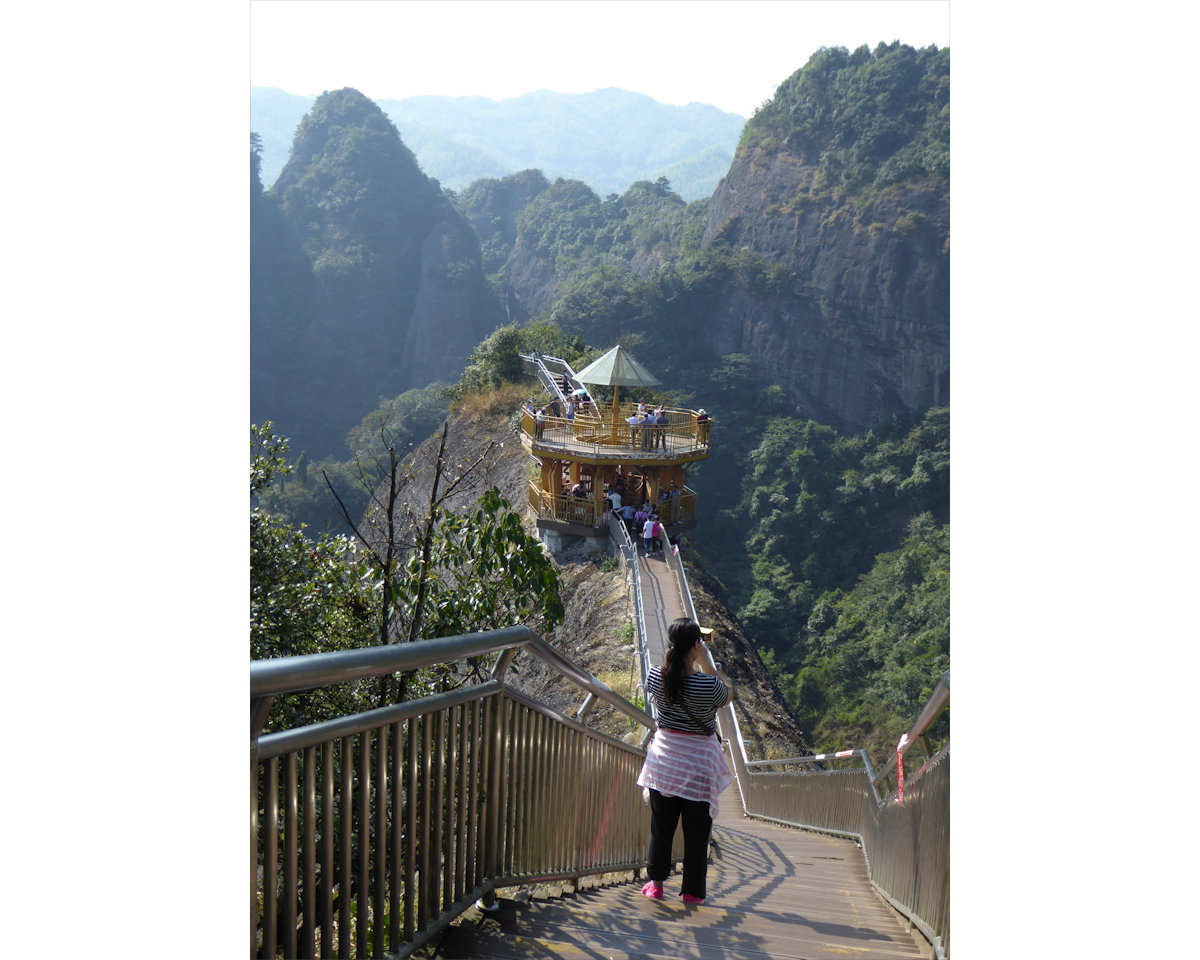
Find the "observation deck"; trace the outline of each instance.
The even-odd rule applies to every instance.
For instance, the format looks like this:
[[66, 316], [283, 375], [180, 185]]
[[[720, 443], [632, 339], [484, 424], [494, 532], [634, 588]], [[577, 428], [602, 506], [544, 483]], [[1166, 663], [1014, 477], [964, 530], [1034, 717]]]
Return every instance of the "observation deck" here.
[[[637, 413], [637, 403], [622, 403], [598, 408], [590, 403], [573, 417], [542, 415], [523, 409], [521, 437], [523, 446], [541, 464], [541, 477], [529, 482], [529, 507], [538, 520], [539, 529], [588, 536], [593, 528], [602, 528], [608, 509], [605, 492], [615, 488], [621, 493], [622, 501], [636, 507], [648, 501], [672, 534], [693, 528], [696, 523], [696, 493], [685, 483], [685, 467], [709, 457], [712, 421], [698, 410], [671, 408], [664, 410], [668, 423], [632, 427], [626, 420]], [[572, 492], [582, 489], [584, 497]]]
[[[542, 406], [529, 402], [522, 410], [522, 445], [540, 464], [540, 477], [528, 484], [528, 505], [544, 543], [553, 551], [562, 537], [606, 538], [604, 526], [610, 507], [610, 492], [619, 495], [619, 506], [633, 506], [635, 510], [647, 503], [670, 533], [676, 535], [696, 525], [696, 494], [685, 483], [685, 468], [709, 456], [712, 421], [705, 410], [657, 407], [658, 416], [641, 420], [649, 405], [620, 400], [620, 388], [648, 389], [660, 382], [618, 345], [578, 373], [563, 359], [536, 353], [522, 357], [531, 367], [551, 399]], [[594, 397], [588, 385], [611, 391], [611, 399]]]

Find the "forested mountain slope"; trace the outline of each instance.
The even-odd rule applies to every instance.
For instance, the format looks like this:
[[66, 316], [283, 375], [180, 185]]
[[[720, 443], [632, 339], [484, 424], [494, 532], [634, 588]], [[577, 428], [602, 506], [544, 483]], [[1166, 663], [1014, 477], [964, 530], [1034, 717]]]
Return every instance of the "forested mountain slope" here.
[[270, 192], [252, 191], [251, 228], [251, 418], [283, 422], [299, 446], [318, 456], [340, 451], [347, 430], [386, 397], [457, 375], [470, 349], [502, 319], [498, 303], [483, 279], [477, 234], [432, 180], [426, 177], [388, 119], [377, 106], [357, 91], [347, 89], [320, 96], [298, 129], [290, 159]]
[[820, 50], [805, 67], [788, 79], [746, 125], [734, 162], [708, 204], [704, 244], [748, 249], [790, 270], [792, 279], [787, 293], [766, 299], [730, 293], [710, 313], [705, 337], [719, 353], [738, 352], [749, 354], [763, 378], [780, 385], [806, 415], [836, 427], [861, 429], [890, 414], [949, 401], [949, 50], [917, 50], [897, 43], [848, 52], [843, 48]]
[[[686, 204], [666, 179], [633, 185], [623, 196], [602, 199], [581, 182], [562, 179], [537, 194], [519, 214], [503, 273], [503, 289], [513, 321], [544, 313], [568, 330], [594, 341], [640, 335], [660, 366], [713, 368], [727, 355], [748, 356], [758, 382], [778, 385], [796, 412], [841, 429], [860, 430], [886, 417], [949, 401], [949, 51], [880, 44], [875, 50], [823, 49], [782, 85], [747, 124], [735, 159], [711, 199]], [[686, 356], [672, 346], [687, 342]]]

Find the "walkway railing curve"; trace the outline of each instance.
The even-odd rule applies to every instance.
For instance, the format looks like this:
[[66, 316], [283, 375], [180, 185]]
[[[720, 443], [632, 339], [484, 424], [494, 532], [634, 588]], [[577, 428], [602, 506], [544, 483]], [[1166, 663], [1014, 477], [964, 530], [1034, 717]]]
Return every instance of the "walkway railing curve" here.
[[[903, 779], [903, 794], [897, 789], [881, 796], [877, 786], [889, 783], [889, 772], [897, 768], [897, 756], [877, 775], [865, 750], [846, 750], [835, 753], [764, 761], [749, 761], [736, 714], [730, 706], [721, 711], [717, 720], [723, 736], [732, 736], [738, 747], [731, 751], [736, 779], [746, 814], [786, 825], [847, 836], [855, 840], [862, 848], [871, 885], [919, 930], [940, 960], [949, 959], [949, 856], [950, 752], [948, 744], [925, 761], [913, 776]], [[948, 670], [900, 748], [901, 755], [917, 742], [928, 744], [924, 734], [949, 703], [949, 677]], [[862, 766], [850, 769], [816, 769], [818, 763], [843, 760], [858, 761]]]
[[[745, 814], [800, 828], [839, 834], [854, 839], [862, 848], [872, 886], [919, 930], [940, 960], [949, 959], [949, 827], [950, 779], [949, 744], [933, 754], [926, 733], [949, 705], [949, 674], [948, 670], [887, 764], [877, 774], [865, 749], [774, 760], [751, 761], [732, 702], [717, 714], [720, 735], [737, 746], [729, 750]], [[683, 564], [676, 551], [666, 549], [667, 561], [676, 575], [685, 613], [695, 619], [694, 607]], [[902, 780], [903, 758], [915, 744], [921, 744], [926, 760], [911, 777]], [[818, 769], [818, 763], [849, 760], [862, 764], [856, 769]]]
[[634, 633], [634, 656], [639, 670], [640, 678], [638, 686], [648, 711], [653, 715], [653, 706], [646, 697], [646, 682], [651, 665], [646, 640], [646, 625], [637, 548], [629, 534], [627, 527], [617, 516], [610, 515], [608, 519], [609, 538], [616, 546], [626, 581], [627, 590], [632, 601]]
[[[636, 782], [645, 752], [588, 728], [503, 683], [505, 673], [519, 649], [534, 654], [597, 700], [602, 700], [649, 731], [654, 720], [521, 626], [486, 633], [251, 663], [251, 775], [250, 952], [252, 957], [410, 956], [477, 900], [489, 907], [497, 887], [546, 881], [574, 881], [590, 874], [641, 870], [650, 828]], [[275, 695], [495, 653], [500, 654], [489, 680], [460, 689], [282, 732], [260, 735]]]

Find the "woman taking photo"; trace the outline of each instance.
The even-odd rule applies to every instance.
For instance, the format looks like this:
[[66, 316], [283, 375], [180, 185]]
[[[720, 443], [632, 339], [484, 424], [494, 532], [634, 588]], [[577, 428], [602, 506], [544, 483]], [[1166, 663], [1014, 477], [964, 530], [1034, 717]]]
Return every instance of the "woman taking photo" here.
[[702, 640], [699, 624], [688, 618], [677, 619], [668, 626], [668, 648], [663, 666], [650, 669], [646, 688], [653, 702], [658, 726], [637, 783], [648, 791], [651, 814], [651, 827], [647, 858], [648, 883], [641, 890], [646, 897], [663, 898], [663, 883], [671, 871], [671, 848], [677, 824], [682, 816], [684, 839], [684, 853], [681, 892], [684, 903], [700, 904], [706, 897], [707, 850], [712, 821], [718, 811], [718, 795], [733, 781], [716, 735], [715, 712], [729, 702], [732, 693], [717, 675], [712, 656]]

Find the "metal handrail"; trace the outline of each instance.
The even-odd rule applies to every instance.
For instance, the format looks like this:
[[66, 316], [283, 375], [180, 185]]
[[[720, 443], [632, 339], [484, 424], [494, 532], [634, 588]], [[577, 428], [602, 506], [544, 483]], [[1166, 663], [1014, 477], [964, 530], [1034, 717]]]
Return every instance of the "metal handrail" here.
[[[895, 910], [906, 916], [929, 942], [938, 960], [949, 959], [949, 744], [931, 756], [925, 733], [949, 704], [949, 670], [943, 676], [900, 747], [901, 752], [920, 741], [928, 759], [906, 784], [903, 805], [893, 793], [881, 798], [877, 785], [885, 781], [897, 762], [895, 754], [877, 775], [865, 749], [751, 762], [732, 701], [717, 713], [721, 737], [735, 739], [738, 747], [730, 750], [735, 778], [746, 815], [801, 828], [852, 837], [862, 849], [870, 882]], [[822, 760], [859, 760], [861, 769], [811, 770], [812, 765]], [[687, 592], [685, 571], [679, 563], [681, 593]], [[800, 771], [782, 769], [800, 765]]]
[[[641, 681], [640, 686], [645, 690], [650, 667], [640, 573], [640, 567], [637, 560], [637, 548], [630, 537], [624, 522], [610, 514], [609, 521], [609, 536], [617, 545], [628, 578], [629, 588], [633, 596], [635, 635], [635, 658], [639, 666]], [[647, 697], [646, 705], [652, 716], [656, 716], [653, 702]]]
[[890, 776], [897, 767], [899, 756], [903, 756], [915, 745], [920, 743], [928, 760], [932, 759], [930, 747], [925, 736], [926, 732], [936, 721], [950, 704], [950, 671], [946, 670], [919, 715], [908, 732], [904, 734], [897, 751], [892, 753], [887, 763], [873, 779], [873, 783], [877, 788], [880, 783], [887, 783], [890, 790]]
[[547, 361], [561, 368], [561, 375], [565, 376], [570, 384], [579, 384], [575, 389], [583, 389], [589, 402], [593, 402], [591, 396], [586, 387], [577, 379], [574, 371], [566, 361], [560, 358], [535, 353], [530, 355], [518, 354], [519, 358], [534, 366], [538, 379], [546, 390], [565, 404], [567, 398], [563, 393], [557, 380], [546, 365]]
[[674, 573], [681, 600], [681, 604], [684, 614], [693, 620], [697, 619], [694, 603], [687, 580], [681, 557], [679, 556], [678, 543], [671, 545], [668, 537], [668, 543], [664, 545], [664, 554], [668, 566]]
[[[252, 956], [411, 956], [480, 897], [486, 910], [499, 887], [627, 871], [636, 876], [643, 866], [649, 826], [635, 782], [646, 752], [591, 729], [503, 683], [515, 653], [525, 650], [650, 733], [654, 720], [520, 625], [482, 633], [251, 663], [251, 779], [250, 948]], [[498, 652], [489, 680], [456, 690], [259, 737], [276, 695]]]
[[579, 667], [525, 627], [519, 625], [479, 633], [421, 640], [417, 642], [255, 661], [251, 662], [250, 685], [251, 700], [350, 680], [406, 671], [511, 649], [523, 649], [535, 655], [579, 686], [643, 726], [653, 726], [653, 718], [635, 707], [606, 685]]
[[[578, 414], [573, 418], [544, 416], [540, 433], [535, 415], [523, 407], [522, 412], [522, 432], [529, 441], [550, 448], [585, 451], [593, 455], [636, 460], [643, 458], [655, 460], [692, 456], [709, 449], [709, 442], [702, 440], [698, 425], [687, 426], [682, 424], [668, 425], [662, 428], [664, 443], [660, 449], [642, 446], [640, 434], [632, 441], [628, 435], [628, 425], [619, 420], [614, 424], [611, 418], [590, 413]], [[711, 420], [706, 426], [711, 432]]]

